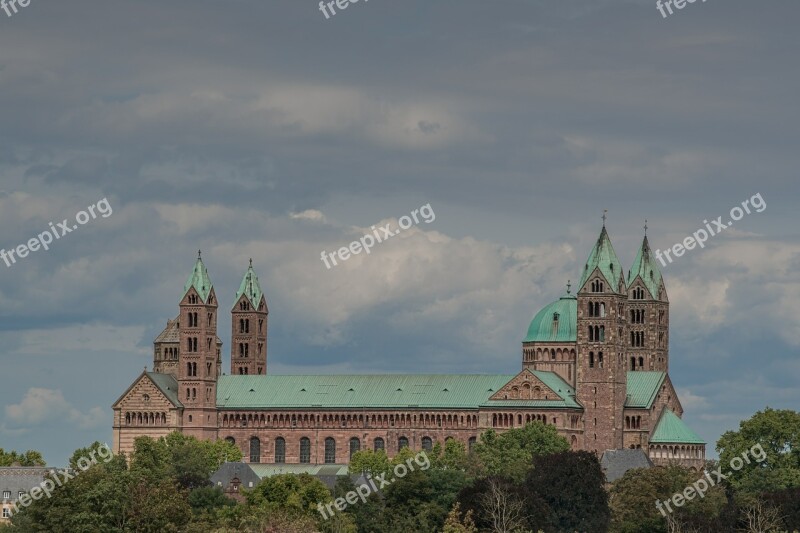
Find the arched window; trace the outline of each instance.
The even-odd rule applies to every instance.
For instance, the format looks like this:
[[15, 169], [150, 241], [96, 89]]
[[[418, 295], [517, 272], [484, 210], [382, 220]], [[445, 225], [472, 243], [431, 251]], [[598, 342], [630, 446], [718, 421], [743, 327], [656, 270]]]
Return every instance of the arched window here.
[[285, 438], [279, 437], [275, 439], [275, 452], [274, 463], [285, 463]]
[[374, 439], [374, 451], [383, 450], [385, 450], [385, 446], [384, 439], [379, 437]]
[[235, 439], [231, 436], [229, 436], [224, 439], [229, 443], [233, 445], [235, 445]]
[[336, 445], [335, 440], [331, 437], [325, 438], [325, 455], [324, 459], [326, 464], [331, 464], [335, 463], [336, 459]]
[[350, 440], [350, 459], [356, 452], [360, 451], [360, 440], [356, 437], [352, 437]]
[[644, 361], [643, 357], [639, 357], [638, 361], [639, 365], [639, 367], [641, 370], [644, 366]]
[[422, 449], [427, 452], [431, 452], [433, 447], [432, 440], [431, 438], [426, 436], [422, 438]]
[[594, 352], [589, 351], [589, 368], [594, 368], [595, 364], [595, 361]]
[[302, 437], [300, 441], [300, 463], [310, 463], [311, 455], [311, 446], [310, 439], [306, 437]]
[[398, 440], [398, 450], [408, 447], [409, 443], [407, 438], [403, 436], [401, 436]]
[[260, 454], [261, 456], [260, 447], [260, 439], [257, 437], [251, 437], [250, 442], [250, 463], [260, 463]]

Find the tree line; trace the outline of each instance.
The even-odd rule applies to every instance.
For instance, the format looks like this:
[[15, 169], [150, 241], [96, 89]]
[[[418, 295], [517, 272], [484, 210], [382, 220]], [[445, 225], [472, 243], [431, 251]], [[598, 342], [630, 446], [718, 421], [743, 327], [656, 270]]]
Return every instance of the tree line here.
[[[742, 532], [776, 533], [800, 531], [800, 412], [767, 409], [742, 422], [738, 430], [725, 433], [716, 444], [720, 462], [709, 461], [706, 471], [714, 471], [759, 444], [764, 460], [748, 462], [708, 489], [704, 495], [662, 513], [655, 502], [668, 500], [702, 478], [703, 474], [675, 465], [630, 471], [612, 484], [607, 483], [596, 454], [571, 450], [566, 440], [551, 426], [536, 422], [499, 434], [492, 430], [485, 431], [470, 452], [455, 439], [436, 444], [427, 454], [430, 468], [415, 470], [332, 516], [321, 517], [318, 507], [356, 489], [349, 476], [340, 477], [331, 491], [314, 476], [285, 474], [266, 478], [251, 490], [242, 489], [243, 503], [227, 498], [220, 487], [211, 486], [209, 478], [226, 460], [241, 461], [241, 451], [227, 441], [207, 442], [175, 433], [159, 439], [137, 437], [131, 457], [121, 455], [91, 467], [54, 492], [51, 498], [38, 500], [12, 517], [9, 532], [153, 532], [398, 533], [421, 532], [466, 533], [492, 532], [513, 533], [699, 533]], [[405, 463], [419, 452], [404, 448], [392, 459], [381, 450], [355, 452], [349, 467], [351, 475], [390, 479], [396, 465]], [[17, 463], [24, 454], [28, 464], [44, 464], [37, 452], [0, 452], [1, 465], [12, 455]], [[96, 443], [74, 452], [71, 464], [101, 445]]]

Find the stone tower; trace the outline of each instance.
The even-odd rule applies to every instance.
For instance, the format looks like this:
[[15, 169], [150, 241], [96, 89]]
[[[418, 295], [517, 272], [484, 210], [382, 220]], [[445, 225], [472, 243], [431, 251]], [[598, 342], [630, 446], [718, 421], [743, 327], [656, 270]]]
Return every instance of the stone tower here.
[[628, 371], [659, 371], [668, 372], [669, 360], [668, 350], [669, 320], [669, 303], [662, 275], [652, 254], [646, 234], [632, 266], [628, 273], [628, 301], [627, 316], [629, 325], [628, 352], [626, 364]]
[[154, 356], [153, 371], [157, 373], [170, 374], [177, 379], [178, 375], [178, 364], [180, 349], [179, 316], [174, 319], [168, 319], [166, 327], [162, 332], [154, 341]]
[[577, 343], [576, 386], [577, 398], [584, 408], [584, 450], [600, 451], [623, 448], [623, 410], [626, 397], [626, 313], [627, 287], [619, 260], [613, 248], [604, 224], [599, 237], [590, 254], [583, 271], [577, 296]]
[[257, 277], [253, 269], [251, 260], [250, 265], [242, 279], [239, 289], [236, 294], [235, 302], [231, 311], [232, 319], [231, 346], [231, 375], [265, 375], [267, 370], [267, 330], [268, 310], [266, 300]]
[[184, 294], [180, 302], [180, 311], [178, 322], [180, 345], [178, 368], [178, 397], [184, 407], [182, 417], [183, 432], [203, 439], [215, 439], [217, 433], [216, 388], [219, 371], [219, 353], [217, 345], [217, 303], [215, 293], [206, 268], [198, 251], [198, 257], [184, 287]]

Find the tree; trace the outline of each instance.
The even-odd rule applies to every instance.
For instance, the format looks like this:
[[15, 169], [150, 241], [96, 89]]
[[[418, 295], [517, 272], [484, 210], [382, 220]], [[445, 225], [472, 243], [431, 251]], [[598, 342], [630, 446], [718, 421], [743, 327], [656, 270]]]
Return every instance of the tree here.
[[[768, 408], [741, 422], [739, 431], [728, 431], [718, 440], [716, 448], [720, 456], [720, 462], [724, 470], [732, 470], [728, 481], [736, 490], [756, 494], [767, 491], [777, 491], [791, 488], [800, 487], [800, 413], [790, 410], [776, 410]], [[741, 468], [736, 471], [730, 461], [741, 462]]]
[[558, 434], [555, 427], [538, 422], [527, 423], [524, 427], [509, 430], [499, 435], [493, 430], [488, 430], [482, 434], [480, 440], [474, 447], [474, 452], [482, 463], [488, 475], [495, 475], [507, 477], [518, 482], [522, 481], [530, 467], [532, 458], [538, 455], [544, 455], [567, 451], [570, 447], [566, 439]]
[[320, 516], [317, 509], [318, 503], [328, 503], [331, 498], [330, 492], [324, 484], [316, 478], [308, 474], [281, 474], [265, 478], [252, 490], [245, 494], [248, 504], [252, 506], [263, 506], [268, 509], [277, 510], [293, 515], [304, 515], [316, 518]]
[[447, 517], [442, 532], [445, 533], [478, 533], [478, 530], [474, 523], [471, 510], [465, 513], [462, 520], [460, 509], [460, 504], [456, 502]]
[[431, 463], [431, 468], [450, 469], [466, 471], [470, 468], [470, 464], [464, 443], [455, 439], [447, 439], [443, 446], [438, 442], [434, 445], [432, 450], [429, 455]]
[[86, 461], [92, 461], [93, 463], [102, 462], [107, 462], [106, 458], [110, 459], [111, 455], [111, 449], [105, 444], [103, 444], [98, 441], [94, 441], [90, 446], [82, 448], [76, 449], [69, 460], [70, 467], [74, 470], [83, 470], [82, 465], [86, 465]]
[[20, 466], [28, 467], [37, 466], [45, 466], [46, 464], [41, 453], [37, 451], [31, 450], [21, 453], [14, 451], [6, 452], [0, 447], [0, 467], [9, 467], [18, 462]]
[[214, 442], [203, 440], [177, 432], [173, 432], [156, 440], [146, 436], [137, 437], [134, 442], [134, 451], [132, 455], [132, 470], [146, 473], [152, 480], [167, 478], [171, 478], [182, 487], [189, 489], [208, 485], [211, 476], [226, 461], [238, 461], [242, 459], [241, 451], [228, 441], [220, 440]]
[[512, 533], [520, 531], [526, 526], [526, 509], [523, 500], [496, 478], [489, 478], [488, 483], [488, 491], [482, 495], [481, 503], [484, 514], [490, 518], [493, 533]]
[[524, 484], [529, 504], [529, 515], [535, 517], [539, 514], [540, 502], [544, 502], [548, 509], [544, 524], [532, 523], [533, 529], [540, 528], [560, 532], [588, 531], [594, 533], [603, 533], [608, 530], [610, 521], [610, 511], [608, 505], [608, 495], [604, 487], [605, 478], [596, 455], [585, 451], [568, 451], [554, 454], [533, 456], [533, 468], [529, 471]]
[[766, 504], [762, 500], [757, 500], [756, 502], [748, 506], [744, 510], [744, 515], [747, 533], [772, 533], [778, 531], [783, 525], [779, 510]]
[[208, 513], [212, 513], [217, 509], [223, 507], [236, 505], [236, 501], [226, 496], [221, 487], [210, 487], [200, 487], [189, 492], [188, 499], [189, 504], [195, 514]]
[[800, 488], [795, 488], [776, 492], [764, 494], [763, 497], [766, 503], [779, 509], [784, 521], [784, 529], [791, 531], [800, 531]]
[[[668, 501], [674, 494], [681, 493], [701, 476], [683, 467], [677, 466], [669, 466], [664, 468], [634, 469], [630, 470], [611, 487], [609, 497], [612, 516], [613, 531], [621, 533], [667, 533], [673, 527], [685, 528], [689, 522], [696, 524], [700, 519], [713, 529], [712, 524], [718, 524], [727, 502], [724, 490], [720, 485], [708, 488], [704, 498], [696, 498], [680, 508], [672, 506], [672, 513], [667, 514], [674, 520], [668, 522], [655, 503]], [[663, 504], [661, 508], [667, 513], [667, 508]], [[721, 526], [717, 525], [715, 530], [722, 530]]]
[[350, 474], [354, 474], [358, 475], [363, 473], [373, 478], [383, 473], [388, 474], [391, 470], [391, 464], [384, 450], [380, 449], [376, 451], [367, 449], [356, 452], [351, 457], [348, 470]]

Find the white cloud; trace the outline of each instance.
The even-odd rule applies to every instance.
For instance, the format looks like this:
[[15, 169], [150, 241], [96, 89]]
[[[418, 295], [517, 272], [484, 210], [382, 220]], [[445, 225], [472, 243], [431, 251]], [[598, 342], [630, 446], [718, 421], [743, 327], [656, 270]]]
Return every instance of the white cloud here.
[[709, 401], [704, 397], [693, 393], [688, 389], [678, 389], [677, 391], [682, 405], [686, 411], [695, 411], [702, 410], [709, 407]]
[[40, 425], [54, 422], [58, 420], [64, 420], [82, 429], [96, 428], [105, 421], [105, 411], [99, 407], [93, 407], [85, 414], [73, 406], [65, 399], [61, 390], [31, 387], [26, 393], [20, 403], [5, 405], [5, 411], [6, 417], [13, 425], [21, 428]]
[[293, 219], [310, 220], [312, 221], [326, 223], [327, 219], [325, 215], [321, 211], [314, 209], [310, 209], [297, 213], [293, 213], [289, 216]]

